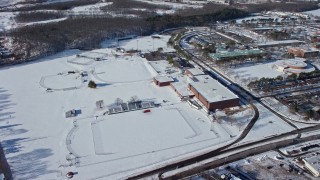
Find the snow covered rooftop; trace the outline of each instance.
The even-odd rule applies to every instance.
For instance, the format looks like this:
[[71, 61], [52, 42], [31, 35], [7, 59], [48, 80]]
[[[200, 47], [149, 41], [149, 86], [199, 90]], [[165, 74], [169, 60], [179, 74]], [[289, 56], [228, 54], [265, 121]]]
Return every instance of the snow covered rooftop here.
[[180, 96], [185, 97], [192, 96], [195, 94], [193, 93], [189, 90], [188, 89], [188, 84], [183, 82], [175, 82], [177, 83], [172, 83], [171, 85], [177, 92], [177, 94], [178, 92]]
[[158, 76], [154, 77], [155, 80], [159, 82], [174, 82], [174, 79], [172, 77], [168, 76]]
[[192, 80], [204, 82], [210, 79], [212, 79], [212, 77], [208, 75], [199, 75], [193, 78], [195, 79]]
[[222, 85], [217, 81], [211, 78], [204, 81], [195, 82], [191, 82], [190, 85], [196, 89], [208, 102], [216, 102], [221, 101], [238, 98], [238, 97], [224, 86]]
[[271, 41], [257, 44], [258, 47], [266, 47], [271, 46], [284, 45], [282, 46], [296, 44], [301, 44], [305, 43], [303, 41], [295, 40], [284, 40], [280, 41]]
[[258, 49], [253, 49], [249, 50], [244, 50], [230, 51], [226, 52], [214, 53], [210, 54], [211, 57], [216, 60], [222, 60], [226, 58], [232, 58], [236, 57], [245, 56], [265, 54], [265, 51]]
[[205, 73], [201, 70], [197, 68], [192, 68], [185, 70], [187, 71], [194, 76], [200, 75], [204, 75]]

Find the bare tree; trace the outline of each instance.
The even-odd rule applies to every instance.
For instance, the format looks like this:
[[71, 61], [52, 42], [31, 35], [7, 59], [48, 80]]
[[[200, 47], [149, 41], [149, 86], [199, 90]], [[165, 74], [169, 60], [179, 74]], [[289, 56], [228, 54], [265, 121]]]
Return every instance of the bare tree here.
[[119, 98], [116, 98], [115, 103], [118, 107], [119, 105], [123, 104], [123, 100]]

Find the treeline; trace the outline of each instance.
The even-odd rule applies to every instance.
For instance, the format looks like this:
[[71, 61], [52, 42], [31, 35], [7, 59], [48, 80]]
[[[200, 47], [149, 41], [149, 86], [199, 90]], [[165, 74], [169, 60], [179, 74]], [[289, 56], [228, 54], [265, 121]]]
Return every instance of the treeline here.
[[15, 16], [15, 20], [20, 23], [29, 22], [41, 21], [55, 19], [61, 18], [66, 16], [61, 12], [49, 12], [51, 11], [43, 12], [36, 12], [32, 11], [30, 12], [21, 12]]
[[244, 17], [248, 14], [243, 11], [235, 9], [224, 9], [217, 12], [204, 15], [187, 16], [171, 15], [159, 16], [147, 18], [146, 19], [140, 18], [110, 17], [93, 17], [85, 16], [81, 17], [77, 16], [71, 17], [66, 20], [54, 23], [40, 24], [18, 28], [11, 31], [10, 35], [13, 39], [14, 47], [18, 47], [12, 50], [18, 60], [29, 59], [58, 52], [67, 49], [76, 48], [83, 49], [98, 48], [101, 42], [105, 38], [111, 38], [122, 37], [128, 35], [146, 35], [161, 31], [170, 28], [185, 26], [202, 26], [211, 22], [222, 21], [231, 19]]
[[113, 38], [125, 36], [131, 34], [143, 34], [150, 31], [146, 25], [144, 19], [132, 19], [117, 17], [119, 18], [105, 17], [77, 17], [54, 23], [50, 23], [30, 26], [15, 29], [9, 33], [13, 39], [14, 48], [13, 51], [17, 59], [29, 59], [58, 52], [67, 49], [77, 48], [82, 49], [97, 48], [102, 40], [105, 38]]
[[275, 31], [268, 33], [268, 37], [274, 40], [285, 40], [290, 38], [290, 33], [283, 31]]
[[289, 82], [294, 82], [298, 80], [306, 80], [320, 77], [320, 71], [318, 70], [314, 70], [316, 71], [308, 72], [303, 72], [298, 75], [296, 74], [291, 74], [286, 77], [286, 79], [284, 79], [281, 75], [274, 78], [267, 78], [263, 77], [260, 79], [253, 81], [248, 84], [248, 87], [253, 89], [254, 88], [258, 88], [263, 89], [263, 88], [267, 89], [271, 87], [272, 86], [280, 85], [284, 85]]
[[207, 25], [211, 23], [215, 23], [217, 21], [223, 21], [233, 19], [240, 18], [248, 16], [248, 13], [244, 11], [237, 9], [226, 8], [215, 12], [207, 14], [205, 14], [188, 16], [174, 15], [168, 15], [158, 16], [147, 18], [147, 20], [155, 31], [161, 31], [168, 28], [172, 28], [184, 26], [200, 26]]

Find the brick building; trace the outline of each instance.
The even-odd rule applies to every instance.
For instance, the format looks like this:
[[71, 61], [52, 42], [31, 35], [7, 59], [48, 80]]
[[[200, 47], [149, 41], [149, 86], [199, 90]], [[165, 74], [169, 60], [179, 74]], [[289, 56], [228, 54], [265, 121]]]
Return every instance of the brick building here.
[[292, 47], [288, 48], [288, 53], [291, 54], [292, 54], [297, 57], [307, 58], [311, 57], [315, 57], [319, 56], [319, 50], [315, 49], [307, 49], [301, 48]]
[[172, 77], [164, 76], [156, 76], [158, 77], [154, 77], [153, 82], [160, 87], [165, 86], [169, 86], [170, 84], [170, 83], [174, 82], [174, 79]]
[[233, 93], [228, 89], [217, 81], [211, 78], [207, 78], [207, 76], [206, 75], [204, 79], [201, 79], [201, 76], [197, 76], [198, 82], [190, 82], [188, 86], [189, 90], [193, 92], [195, 96], [209, 111], [213, 111], [217, 109], [222, 109], [237, 106], [239, 106], [240, 102], [240, 100], [238, 96]]

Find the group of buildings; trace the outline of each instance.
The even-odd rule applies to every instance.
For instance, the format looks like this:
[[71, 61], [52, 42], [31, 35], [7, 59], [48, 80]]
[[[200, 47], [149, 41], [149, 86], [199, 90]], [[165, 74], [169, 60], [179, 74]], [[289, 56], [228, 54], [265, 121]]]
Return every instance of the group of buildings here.
[[185, 99], [189, 99], [194, 98], [198, 101], [209, 111], [214, 111], [218, 109], [223, 109], [237, 106], [241, 103], [239, 97], [232, 92], [227, 88], [214, 79], [210, 76], [205, 74], [204, 72], [199, 69], [195, 68], [190, 68], [185, 71], [185, 75], [187, 78], [187, 82], [176, 82], [173, 78], [165, 76], [159, 76], [154, 78], [154, 83], [160, 87], [164, 86], [168, 86], [170, 85], [173, 90], [178, 94], [180, 98]]

